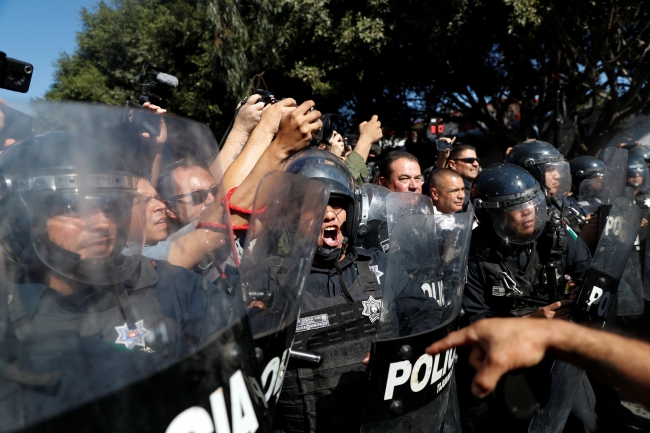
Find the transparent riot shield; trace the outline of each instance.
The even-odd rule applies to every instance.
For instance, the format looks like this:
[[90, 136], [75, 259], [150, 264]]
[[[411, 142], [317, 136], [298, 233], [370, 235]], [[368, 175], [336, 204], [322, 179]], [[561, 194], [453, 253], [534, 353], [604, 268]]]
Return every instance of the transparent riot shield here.
[[378, 248], [386, 252], [388, 251], [389, 241], [386, 217], [386, 198], [392, 192], [384, 187], [378, 185], [366, 183], [360, 187], [362, 202], [362, 220], [359, 227], [356, 245], [367, 249], [372, 248]]
[[421, 194], [408, 192], [391, 192], [386, 198], [386, 209], [388, 233], [390, 235], [398, 219], [404, 215], [411, 215], [424, 214], [426, 215], [433, 214], [433, 205], [430, 197]]
[[586, 214], [591, 214], [597, 212], [599, 206], [602, 204], [601, 199], [601, 193], [603, 181], [603, 177], [596, 177], [591, 179], [587, 179], [580, 183], [578, 198], [578, 204], [582, 207]]
[[598, 207], [599, 227], [599, 233], [602, 233], [611, 207], [617, 198], [625, 196], [625, 191], [627, 167], [627, 150], [620, 148], [606, 148], [603, 154], [604, 172], [600, 200], [602, 205]]
[[[603, 327], [607, 313], [616, 293], [641, 224], [642, 211], [622, 196], [614, 201], [594, 255], [591, 266], [587, 271], [574, 307], [571, 314], [570, 321]], [[529, 428], [529, 432], [561, 432], [571, 411], [575, 397], [584, 377], [584, 371], [566, 362], [556, 360], [551, 369], [552, 382], [549, 400], [541, 413], [533, 418]]]
[[[51, 103], [9, 104], [33, 119], [34, 133], [5, 145], [0, 158], [0, 242], [5, 263], [0, 269], [0, 346], [0, 377], [0, 431], [162, 432], [213, 431], [270, 431], [270, 417], [259, 382], [260, 372], [245, 306], [199, 275], [161, 259], [152, 260], [140, 254], [144, 244], [153, 247], [167, 238], [166, 210], [199, 215], [212, 204], [222, 206], [217, 188], [222, 176], [204, 169], [216, 155], [216, 141], [207, 126], [188, 120], [163, 114], [154, 138], [136, 121], [129, 121], [123, 109], [97, 104]], [[156, 192], [148, 179], [156, 170], [165, 172], [165, 165], [156, 165], [154, 155], [175, 164], [180, 159], [195, 161], [207, 187], [161, 202]], [[200, 235], [197, 242], [218, 246], [221, 240], [234, 236], [230, 231], [218, 229], [188, 232]]]
[[310, 270], [327, 203], [329, 198], [330, 186], [324, 182], [285, 172], [274, 172], [264, 178], [257, 191], [239, 272], [239, 284], [235, 294], [242, 297], [249, 310], [249, 316], [258, 358], [263, 368], [261, 379], [263, 393], [271, 411], [278, 397], [288, 362], [302, 300], [302, 291]]
[[623, 197], [625, 192], [627, 165], [627, 150], [615, 147], [605, 149], [603, 156], [604, 165], [605, 165], [600, 199], [603, 205], [612, 205], [617, 198]]
[[362, 432], [453, 432], [460, 431], [454, 376], [455, 350], [451, 350], [432, 357], [424, 353], [426, 347], [455, 329], [460, 310], [474, 212], [449, 215], [406, 215], [400, 218], [392, 231], [385, 283], [376, 340], [371, 349], [369, 369], [369, 382], [364, 408]]

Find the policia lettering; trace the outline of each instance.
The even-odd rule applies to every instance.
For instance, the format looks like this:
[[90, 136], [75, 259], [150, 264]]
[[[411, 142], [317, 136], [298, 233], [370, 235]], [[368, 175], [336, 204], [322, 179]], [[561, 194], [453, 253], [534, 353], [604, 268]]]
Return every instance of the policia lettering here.
[[[391, 363], [389, 368], [384, 395], [384, 400], [391, 400], [396, 387], [401, 386], [409, 382], [411, 391], [414, 392], [420, 392], [428, 386], [436, 386], [435, 394], [438, 394], [446, 387], [452, 374], [456, 356], [454, 348], [433, 357], [427, 354], [420, 356], [413, 366], [409, 360]], [[425, 368], [424, 376], [420, 379], [422, 367]]]
[[209, 396], [212, 413], [212, 419], [206, 409], [200, 406], [194, 406], [183, 411], [172, 421], [165, 433], [214, 433], [216, 428], [216, 433], [253, 433], [257, 431], [259, 424], [241, 371], [237, 370], [230, 378], [229, 382], [230, 394], [230, 405], [232, 417], [230, 425], [228, 421], [228, 415], [226, 407], [226, 400], [223, 387], [220, 387]]

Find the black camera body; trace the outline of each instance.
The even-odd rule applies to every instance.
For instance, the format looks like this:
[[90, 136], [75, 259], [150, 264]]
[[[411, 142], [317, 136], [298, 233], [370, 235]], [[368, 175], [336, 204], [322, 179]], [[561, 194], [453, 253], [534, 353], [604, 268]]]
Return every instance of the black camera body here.
[[154, 71], [147, 71], [149, 64], [145, 62], [139, 75], [132, 81], [141, 88], [141, 94], [139, 97], [140, 104], [132, 101], [127, 101], [124, 116], [124, 122], [132, 124], [139, 133], [148, 132], [152, 138], [159, 135], [161, 118], [151, 111], [140, 105], [146, 102], [165, 108], [167, 107], [175, 89], [178, 85], [178, 79], [171, 75], [162, 72]]
[[23, 93], [27, 93], [29, 89], [33, 72], [33, 65], [29, 63], [7, 57], [5, 53], [0, 51], [0, 87], [8, 90]]
[[323, 125], [320, 129], [312, 133], [312, 139], [310, 143], [310, 147], [317, 147], [321, 144], [330, 145], [329, 140], [333, 137], [334, 132], [337, 128], [335, 121], [339, 115], [331, 113], [325, 113], [321, 118]]

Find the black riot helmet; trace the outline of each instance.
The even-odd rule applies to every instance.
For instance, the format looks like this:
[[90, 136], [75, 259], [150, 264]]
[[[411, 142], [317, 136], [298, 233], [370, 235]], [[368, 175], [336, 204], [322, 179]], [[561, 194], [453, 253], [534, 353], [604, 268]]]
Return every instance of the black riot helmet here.
[[[324, 181], [331, 185], [330, 200], [337, 199], [344, 201], [347, 216], [346, 221], [341, 228], [342, 233], [347, 239], [347, 245], [354, 245], [361, 221], [361, 195], [355, 184], [354, 179], [345, 165], [338, 157], [327, 151], [316, 149], [307, 149], [291, 157], [285, 167], [285, 171]], [[340, 253], [338, 249], [334, 250], [323, 247], [318, 247], [316, 254], [321, 257], [329, 258]]]
[[648, 178], [649, 170], [645, 161], [641, 157], [628, 154], [627, 167], [627, 180], [626, 185], [632, 187], [636, 189], [640, 188], [646, 185]]
[[553, 146], [549, 143], [537, 140], [531, 140], [520, 143], [513, 147], [506, 159], [506, 163], [517, 165], [525, 169], [541, 184], [545, 186], [551, 194], [565, 197], [571, 189], [571, 180], [569, 164], [564, 160], [564, 156]]
[[628, 155], [629, 157], [633, 156], [642, 158], [646, 163], [646, 165], [650, 164], [650, 147], [645, 145], [639, 145], [641, 146], [636, 146], [629, 150]]
[[476, 215], [481, 224], [492, 224], [496, 234], [508, 242], [515, 244], [527, 244], [537, 239], [543, 231], [546, 222], [547, 212], [545, 196], [540, 184], [529, 172], [518, 166], [510, 164], [498, 164], [483, 170], [475, 179], [470, 190], [470, 199], [476, 210]]
[[572, 180], [572, 188], [576, 195], [579, 190], [579, 186], [584, 180], [604, 176], [604, 162], [598, 158], [591, 156], [585, 155], [583, 156], [579, 156], [573, 159], [569, 162]]
[[[144, 223], [144, 203], [137, 204], [137, 179], [127, 171], [126, 165], [117, 154], [90, 137], [78, 136], [66, 132], [54, 131], [31, 136], [2, 153], [0, 160], [0, 239], [5, 257], [28, 274], [49, 269], [69, 279], [85, 283], [102, 285], [120, 282], [131, 276], [138, 263], [121, 254], [130, 235], [142, 238], [145, 231], [134, 226]], [[141, 214], [134, 217], [135, 205]]]

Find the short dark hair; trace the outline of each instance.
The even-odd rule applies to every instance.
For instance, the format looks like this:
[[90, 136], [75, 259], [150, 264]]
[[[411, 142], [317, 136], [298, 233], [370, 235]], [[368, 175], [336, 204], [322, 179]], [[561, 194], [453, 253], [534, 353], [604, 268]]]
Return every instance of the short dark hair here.
[[468, 144], [462, 143], [455, 143], [452, 147], [449, 155], [448, 160], [457, 159], [459, 155], [465, 151], [466, 150], [471, 150], [475, 152], [476, 152], [476, 148]]
[[419, 164], [419, 160], [412, 154], [407, 152], [401, 151], [392, 151], [385, 156], [382, 160], [379, 167], [380, 176], [385, 178], [389, 178], [392, 174], [392, 165], [396, 160], [404, 158], [408, 160]]
[[195, 160], [187, 159], [182, 159], [166, 166], [162, 171], [158, 179], [157, 188], [159, 195], [162, 200], [169, 201], [175, 196], [177, 195], [177, 185], [173, 175], [175, 171], [181, 168], [188, 168], [199, 167], [204, 169], [209, 172], [208, 167], [204, 164]]
[[441, 168], [433, 171], [429, 179], [429, 190], [432, 188], [437, 188], [438, 182], [447, 177], [454, 176], [460, 177], [460, 175], [455, 171], [451, 169], [447, 168]]

